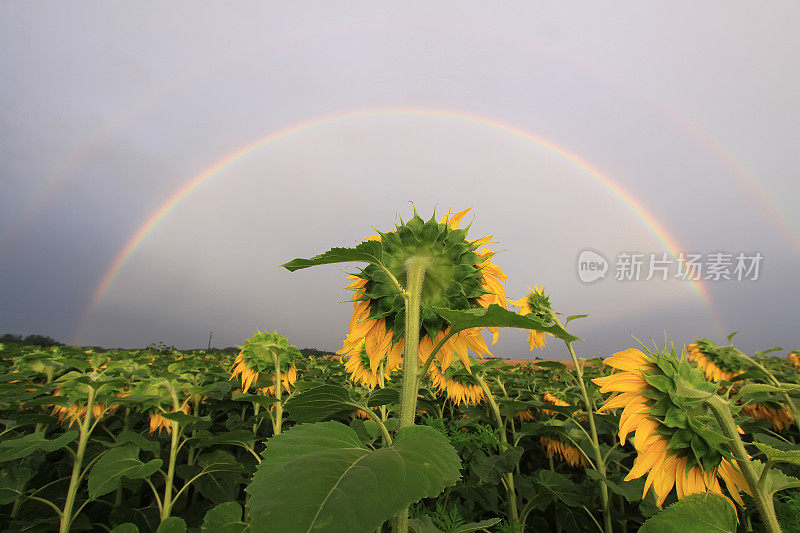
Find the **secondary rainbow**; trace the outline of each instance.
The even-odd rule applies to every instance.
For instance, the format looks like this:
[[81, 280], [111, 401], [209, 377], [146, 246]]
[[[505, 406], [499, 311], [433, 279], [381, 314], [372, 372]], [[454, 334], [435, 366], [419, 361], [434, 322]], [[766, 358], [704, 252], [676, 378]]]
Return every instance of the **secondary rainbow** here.
[[[100, 301], [130, 257], [164, 218], [191, 195], [196, 190], [219, 173], [244, 158], [275, 143], [288, 140], [315, 129], [336, 124], [370, 118], [400, 116], [413, 116], [441, 119], [473, 125], [497, 131], [523, 139], [536, 145], [559, 157], [580, 170], [621, 200], [644, 224], [675, 258], [682, 248], [660, 222], [643, 207], [641, 203], [612, 179], [584, 160], [563, 147], [523, 129], [491, 118], [453, 110], [417, 107], [394, 107], [352, 111], [325, 116], [292, 125], [269, 134], [246, 145], [220, 159], [200, 173], [190, 179], [157, 208], [130, 238], [116, 256], [94, 292], [83, 322], [75, 337], [79, 337], [90, 314]], [[724, 332], [721, 320], [714, 308], [713, 303], [704, 284], [699, 280], [691, 280], [690, 286], [707, 307], [720, 333]]]

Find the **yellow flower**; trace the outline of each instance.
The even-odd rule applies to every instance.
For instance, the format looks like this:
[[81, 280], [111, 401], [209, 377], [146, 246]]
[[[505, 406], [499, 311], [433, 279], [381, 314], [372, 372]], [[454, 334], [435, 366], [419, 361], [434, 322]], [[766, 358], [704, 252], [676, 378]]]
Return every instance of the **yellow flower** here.
[[570, 466], [574, 468], [586, 466], [586, 458], [580, 450], [572, 444], [563, 442], [559, 439], [547, 437], [541, 437], [541, 443], [546, 452], [548, 457], [553, 457], [558, 456]]
[[[162, 429], [166, 429], [167, 433], [171, 435], [172, 427], [172, 421], [162, 416], [160, 410], [150, 414], [150, 424], [149, 422], [150, 429], [149, 434], [156, 432], [160, 434]], [[188, 404], [185, 404], [180, 411], [188, 415], [190, 409]]]
[[[710, 443], [688, 423], [689, 416], [694, 416], [693, 408], [678, 395], [675, 383], [676, 375], [698, 389], [713, 393], [716, 386], [706, 382], [698, 370], [690, 367], [687, 361], [677, 359], [674, 354], [662, 354], [654, 359], [636, 349], [627, 349], [606, 359], [604, 363], [617, 371], [608, 376], [596, 378], [592, 381], [601, 387], [600, 393], [614, 392], [598, 411], [623, 408], [619, 428], [620, 443], [624, 445], [628, 434], [635, 431], [633, 445], [638, 452], [633, 467], [626, 477], [626, 481], [647, 475], [643, 497], [652, 486], [657, 496], [657, 502], [660, 506], [674, 487], [678, 498], [709, 491], [723, 496], [718, 477], [722, 478], [731, 496], [743, 506], [738, 490], [749, 490], [735, 460], [729, 460], [719, 453], [715, 444]], [[668, 412], [670, 417], [670, 424], [663, 423]]]
[[[284, 389], [290, 393], [290, 385], [294, 384], [297, 379], [297, 369], [292, 363], [293, 357], [300, 356], [300, 352], [289, 343], [287, 339], [276, 333], [257, 332], [251, 338], [247, 340], [236, 358], [230, 371], [231, 376], [230, 381], [240, 377], [242, 384], [242, 391], [247, 393], [252, 385], [257, 383], [261, 372], [265, 372], [269, 376], [274, 376], [276, 360], [281, 367], [281, 381]], [[275, 389], [274, 385], [261, 390], [271, 395], [275, 394]]]
[[[522, 308], [517, 313], [521, 315], [533, 314], [549, 323], [552, 322], [551, 310], [549, 298], [544, 292], [543, 287], [540, 288], [536, 286], [532, 290], [528, 286], [529, 294], [523, 298], [519, 300], [509, 302], [511, 305]], [[530, 330], [529, 335], [529, 345], [531, 350], [544, 348], [546, 344], [546, 336], [545, 332], [534, 330]]]
[[518, 419], [522, 422], [530, 422], [534, 420], [534, 416], [530, 409], [525, 409], [521, 410], [517, 410], [514, 417]]
[[689, 359], [697, 362], [699, 367], [707, 378], [714, 381], [734, 381], [737, 375], [741, 374], [739, 360], [732, 351], [732, 347], [720, 347], [708, 340], [701, 340], [687, 345], [688, 357]]
[[486, 398], [481, 387], [470, 374], [466, 371], [465, 367], [455, 364], [443, 372], [436, 364], [431, 364], [428, 371], [428, 375], [431, 380], [432, 385], [447, 395], [447, 397], [457, 405], [461, 405], [462, 403], [466, 406], [479, 404]]
[[[349, 355], [344, 363], [345, 369], [354, 383], [359, 383], [364, 386], [373, 389], [379, 385], [379, 371], [373, 371], [370, 366], [370, 362], [363, 347], [360, 352], [353, 352]], [[390, 378], [388, 372], [384, 372], [384, 379], [389, 380]]]
[[[382, 361], [387, 374], [401, 366], [404, 344], [404, 300], [391, 276], [401, 283], [406, 279], [405, 262], [411, 255], [428, 257], [430, 264], [426, 271], [421, 300], [421, 322], [419, 359], [423, 362], [430, 356], [436, 344], [446, 336], [450, 328], [433, 310], [434, 305], [454, 309], [480, 308], [495, 304], [507, 307], [506, 293], [502, 285], [508, 278], [492, 261], [494, 252], [483, 247], [492, 237], [472, 241], [466, 240], [466, 230], [458, 229], [466, 210], [451, 216], [449, 212], [438, 224], [434, 217], [425, 223], [417, 214], [394, 231], [367, 238], [382, 242], [382, 260], [391, 277], [383, 269], [370, 264], [357, 274], [347, 276], [350, 283], [346, 288], [354, 293], [351, 299], [354, 305], [349, 331], [338, 354], [345, 355], [363, 354], [368, 358], [370, 371], [375, 373]], [[481, 357], [491, 355], [479, 327], [458, 332], [447, 340], [437, 354], [438, 365], [443, 370], [448, 368], [456, 355], [469, 370], [469, 350]], [[487, 328], [493, 335], [493, 344], [498, 338], [497, 328]]]
[[775, 430], [780, 431], [788, 430], [793, 420], [793, 416], [784, 403], [778, 408], [767, 405], [754, 403], [746, 404], [741, 411], [754, 419], [767, 421]]
[[800, 371], [800, 357], [799, 359], [797, 352], [793, 352], [788, 355], [788, 361]]

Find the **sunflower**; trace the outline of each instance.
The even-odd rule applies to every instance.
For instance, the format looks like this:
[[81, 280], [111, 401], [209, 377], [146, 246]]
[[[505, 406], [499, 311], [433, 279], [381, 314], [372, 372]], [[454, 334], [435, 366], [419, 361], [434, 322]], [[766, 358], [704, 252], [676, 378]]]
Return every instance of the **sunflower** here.
[[[354, 293], [351, 299], [354, 305], [349, 331], [337, 355], [366, 355], [371, 373], [376, 372], [382, 361], [388, 373], [401, 366], [404, 345], [405, 301], [394, 279], [402, 285], [406, 280], [406, 261], [413, 256], [429, 258], [422, 289], [419, 359], [424, 362], [430, 355], [436, 344], [448, 334], [449, 326], [434, 310], [435, 306], [461, 310], [485, 307], [495, 303], [507, 308], [507, 299], [503, 284], [508, 278], [492, 260], [495, 252], [483, 247], [492, 237], [467, 241], [467, 230], [458, 227], [468, 209], [452, 216], [448, 213], [437, 224], [435, 216], [426, 222], [415, 213], [413, 218], [390, 231], [367, 239], [381, 242], [382, 262], [386, 270], [371, 264], [347, 278], [352, 282], [346, 288]], [[439, 368], [447, 370], [455, 354], [469, 370], [469, 350], [481, 357], [491, 354], [481, 334], [482, 328], [473, 328], [462, 331], [448, 339], [437, 354]], [[498, 338], [498, 328], [487, 328], [493, 335], [493, 344]]]
[[[660, 507], [674, 486], [678, 498], [709, 491], [723, 496], [718, 477], [722, 478], [730, 494], [739, 504], [743, 505], [739, 490], [750, 491], [735, 461], [725, 458], [718, 450], [713, 435], [720, 438], [717, 443], [725, 440], [712, 417], [708, 416], [705, 408], [695, 400], [683, 397], [678, 391], [687, 386], [713, 395], [718, 385], [706, 381], [702, 373], [683, 359], [678, 359], [674, 352], [651, 357], [636, 349], [628, 349], [605, 359], [604, 363], [618, 371], [608, 376], [593, 379], [603, 393], [610, 392], [614, 393], [598, 411], [622, 408], [619, 430], [620, 443], [624, 445], [628, 434], [635, 431], [633, 442], [637, 455], [632, 469], [624, 480], [635, 479], [647, 474], [643, 499], [652, 485]], [[703, 428], [701, 434], [695, 428]]]
[[707, 379], [715, 381], [734, 381], [737, 375], [742, 374], [742, 367], [741, 360], [736, 356], [734, 347], [722, 347], [718, 346], [708, 339], [697, 341], [688, 345], [687, 347], [689, 359], [697, 362]]
[[742, 412], [755, 419], [766, 421], [777, 431], [781, 431], [788, 430], [793, 420], [793, 416], [788, 407], [784, 404], [779, 404], [776, 406], [758, 403], [749, 403], [742, 408]]
[[514, 416], [516, 418], [522, 422], [530, 422], [534, 421], [534, 416], [533, 412], [529, 409], [524, 409], [520, 410], [517, 410]]
[[464, 365], [459, 362], [454, 362], [450, 367], [443, 371], [436, 364], [431, 364], [428, 371], [428, 376], [433, 386], [439, 389], [440, 392], [444, 392], [451, 401], [458, 405], [464, 404], [466, 406], [479, 404], [486, 398], [480, 385]]
[[546, 452], [548, 457], [559, 457], [570, 466], [574, 468], [587, 466], [586, 459], [583, 453], [575, 446], [571, 443], [565, 442], [555, 437], [548, 437], [542, 436], [541, 443]]
[[[162, 429], [166, 429], [167, 433], [171, 435], [172, 427], [172, 421], [162, 415], [160, 411], [157, 410], [150, 414], [150, 429], [149, 434], [156, 432], [160, 434]], [[179, 411], [172, 411], [175, 412], [182, 412], [189, 415], [190, 408], [187, 402]]]
[[[570, 403], [558, 397], [553, 392], [549, 391], [545, 391], [542, 397], [543, 401], [551, 404], [557, 406], [567, 407], [572, 405]], [[559, 414], [559, 412], [547, 409], [541, 409], [542, 413], [547, 415], [554, 416]]]
[[[544, 292], [543, 288], [535, 286], [533, 290], [528, 287], [529, 294], [520, 300], [508, 302], [512, 305], [521, 308], [517, 313], [521, 315], [533, 314], [534, 316], [543, 320], [547, 323], [553, 323], [551, 304], [548, 297]], [[546, 336], [545, 332], [531, 329], [529, 335], [529, 345], [531, 350], [544, 348], [546, 344]]]
[[[63, 423], [68, 420], [68, 427], [71, 427], [76, 421], [79, 425], [85, 416], [87, 411], [87, 404], [82, 404], [72, 403], [69, 407], [58, 405], [54, 405], [52, 414], [58, 416], [59, 423]], [[106, 405], [95, 401], [92, 406], [92, 419], [99, 419], [106, 410]], [[55, 396], [60, 396], [64, 393], [63, 389], [56, 389], [53, 394]], [[114, 405], [111, 410], [115, 409]]]
[[798, 357], [798, 355], [796, 351], [794, 351], [788, 355], [788, 361], [795, 367], [800, 371], [800, 357]]
[[[364, 386], [373, 389], [379, 385], [380, 378], [379, 371], [375, 371], [371, 369], [369, 359], [363, 346], [359, 352], [353, 352], [349, 355], [344, 363], [345, 369], [354, 383], [359, 383]], [[390, 379], [389, 374], [384, 372], [384, 379]]]
[[[290, 386], [297, 380], [297, 369], [292, 363], [293, 358], [301, 355], [298, 349], [289, 343], [287, 339], [278, 334], [257, 331], [255, 335], [248, 339], [235, 359], [230, 372], [230, 381], [240, 377], [243, 392], [248, 392], [251, 386], [257, 383], [261, 372], [271, 376], [275, 374], [275, 363], [277, 359], [281, 367], [281, 381], [285, 390], [290, 393]], [[265, 389], [270, 396], [275, 394], [274, 383]]]

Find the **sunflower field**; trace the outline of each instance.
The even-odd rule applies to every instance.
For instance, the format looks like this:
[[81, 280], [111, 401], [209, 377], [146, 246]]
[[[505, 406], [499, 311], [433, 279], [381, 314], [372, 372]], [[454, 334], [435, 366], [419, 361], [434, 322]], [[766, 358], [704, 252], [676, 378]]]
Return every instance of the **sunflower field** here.
[[[353, 314], [338, 354], [306, 356], [279, 333], [255, 332], [235, 353], [155, 347], [142, 350], [102, 350], [74, 347], [38, 347], [11, 342], [0, 345], [0, 527], [3, 531], [224, 532], [576, 532], [800, 532], [800, 362], [797, 349], [784, 358], [776, 350], [747, 355], [732, 343], [687, 339], [623, 347], [616, 353], [591, 358], [579, 353], [581, 340], [567, 332], [571, 323], [585, 315], [563, 316], [543, 288], [535, 287], [516, 301], [506, 297], [505, 278], [485, 238], [470, 239], [459, 226], [465, 212], [425, 221], [415, 213], [412, 218], [351, 248], [336, 248], [308, 259], [295, 259], [283, 265], [288, 271], [341, 262], [357, 264], [349, 277]], [[550, 343], [562, 343], [567, 362], [533, 360], [514, 365], [493, 356], [491, 347], [500, 335], [527, 335], [532, 351]]]

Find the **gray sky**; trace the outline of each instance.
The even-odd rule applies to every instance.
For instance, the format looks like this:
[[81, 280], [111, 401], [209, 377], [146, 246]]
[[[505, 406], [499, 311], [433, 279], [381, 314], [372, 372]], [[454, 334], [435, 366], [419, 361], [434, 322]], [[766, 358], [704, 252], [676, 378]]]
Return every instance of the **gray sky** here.
[[[411, 200], [423, 216], [473, 206], [471, 236], [494, 235], [497, 262], [509, 276], [508, 294], [520, 298], [528, 286], [545, 285], [558, 311], [591, 315], [570, 328], [583, 339], [581, 354], [602, 355], [632, 346], [633, 338], [669, 337], [679, 343], [740, 329], [739, 345], [747, 350], [800, 346], [796, 329], [800, 243], [798, 120], [798, 5], [794, 1], [744, 5], [725, 2], [634, 3], [548, 2], [490, 3], [254, 2], [221, 3], [3, 2], [0, 11], [0, 332], [45, 334], [68, 342], [133, 347], [161, 341], [183, 347], [204, 345], [211, 329], [218, 347], [241, 343], [255, 329], [278, 330], [299, 346], [339, 349], [350, 315], [343, 271], [332, 266], [290, 273], [275, 265], [359, 240], [411, 214]], [[615, 281], [616, 256], [622, 252], [661, 254], [669, 249], [648, 224], [654, 223], [680, 251], [762, 254], [758, 280], [706, 281], [707, 302], [684, 280]], [[307, 122], [349, 113], [356, 118], [330, 121], [267, 145], [215, 173], [160, 220], [129, 256], [95, 306], [91, 297], [128, 241], [162, 205], [195, 177], [247, 144]], [[584, 248], [598, 251], [611, 262], [606, 279], [587, 285], [577, 277], [577, 256]], [[528, 357], [524, 333], [507, 331], [494, 352], [503, 357]], [[564, 348], [552, 342], [539, 356], [563, 358]], [[428, 111], [417, 113], [396, 112], [409, 107]]]

